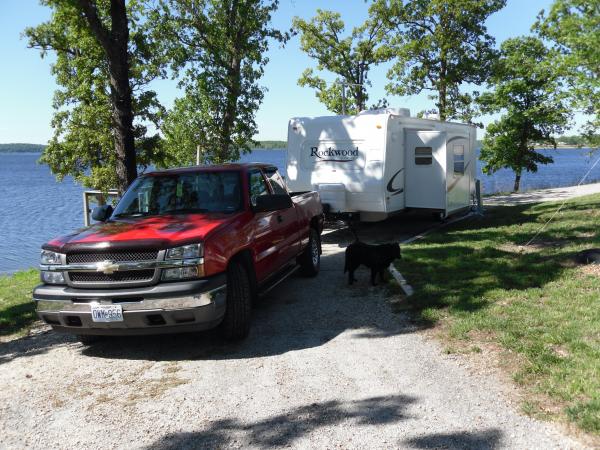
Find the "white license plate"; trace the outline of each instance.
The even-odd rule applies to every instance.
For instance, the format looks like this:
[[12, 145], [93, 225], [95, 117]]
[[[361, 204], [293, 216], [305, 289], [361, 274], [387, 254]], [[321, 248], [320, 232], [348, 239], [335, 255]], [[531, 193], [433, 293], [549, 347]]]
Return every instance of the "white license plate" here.
[[123, 318], [122, 305], [91, 305], [92, 318], [93, 322], [122, 322]]

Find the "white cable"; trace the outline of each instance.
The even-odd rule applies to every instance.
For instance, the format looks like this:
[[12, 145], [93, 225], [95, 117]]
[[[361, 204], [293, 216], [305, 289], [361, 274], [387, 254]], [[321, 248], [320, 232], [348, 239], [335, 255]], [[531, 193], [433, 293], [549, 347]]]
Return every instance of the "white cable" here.
[[[539, 229], [531, 239], [524, 245], [525, 247], [531, 244], [535, 239], [546, 227], [554, 218], [560, 211], [569, 199], [567, 197], [562, 203], [559, 207], [543, 226]], [[600, 155], [594, 163], [587, 172], [580, 180], [576, 187], [580, 186], [600, 160]]]

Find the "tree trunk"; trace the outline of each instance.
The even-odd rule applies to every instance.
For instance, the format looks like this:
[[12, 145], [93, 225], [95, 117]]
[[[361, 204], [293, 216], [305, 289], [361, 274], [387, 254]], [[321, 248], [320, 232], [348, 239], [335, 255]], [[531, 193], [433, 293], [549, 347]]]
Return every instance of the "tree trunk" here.
[[439, 89], [439, 103], [438, 101], [439, 109], [439, 117], [440, 121], [446, 121], [447, 101], [447, 92], [446, 85], [445, 81], [441, 81]]
[[[446, 47], [442, 44], [440, 54], [440, 67], [438, 85], [438, 113], [440, 121], [446, 121], [447, 115], [447, 83], [448, 59]], [[447, 16], [448, 12], [446, 6], [440, 14], [440, 19], [439, 27], [443, 30], [447, 28], [447, 22], [448, 24]]]
[[364, 96], [362, 91], [362, 87], [360, 86], [355, 89], [357, 89], [355, 97], [355, 100], [357, 109], [357, 113], [366, 109], [365, 104]]
[[237, 103], [239, 95], [240, 71], [240, 62], [238, 58], [233, 57], [228, 72], [228, 86], [226, 94], [226, 107], [223, 114], [221, 132], [219, 138], [219, 150], [218, 155], [219, 163], [225, 162], [231, 159], [231, 137], [233, 128], [237, 113]]
[[357, 113], [366, 110], [365, 97], [365, 91], [363, 87], [365, 75], [364, 70], [363, 64], [360, 62], [359, 72], [359, 76], [357, 82], [357, 86], [352, 86], [352, 88], [355, 93], [355, 100], [357, 109]]
[[232, 52], [227, 70], [226, 106], [222, 118], [222, 125], [219, 140], [219, 150], [217, 153], [218, 163], [222, 163], [231, 159], [231, 136], [237, 114], [237, 103], [240, 93], [241, 65], [241, 61], [239, 57], [239, 48], [242, 44], [243, 34], [237, 19], [238, 11], [238, 2], [233, 1], [229, 14], [229, 30], [232, 34], [233, 47]]
[[515, 179], [514, 183], [513, 192], [518, 192], [520, 188], [521, 175], [521, 171], [520, 170], [515, 172]]
[[133, 115], [132, 94], [129, 79], [129, 71], [128, 44], [129, 36], [128, 21], [125, 0], [111, 0], [112, 36], [113, 47], [112, 51], [108, 52], [112, 103], [115, 128], [116, 171], [119, 185], [118, 190], [123, 193], [127, 188], [137, 177], [137, 169], [135, 143], [133, 129]]
[[79, 0], [79, 4], [84, 13], [92, 31], [104, 50], [107, 58], [110, 80], [110, 93], [114, 131], [114, 138], [116, 158], [116, 170], [118, 189], [122, 194], [137, 177], [137, 167], [133, 126], [133, 115], [132, 93], [129, 78], [129, 69], [128, 46], [129, 34], [127, 13], [125, 0], [110, 0], [111, 29], [107, 29], [99, 17], [95, 0]]

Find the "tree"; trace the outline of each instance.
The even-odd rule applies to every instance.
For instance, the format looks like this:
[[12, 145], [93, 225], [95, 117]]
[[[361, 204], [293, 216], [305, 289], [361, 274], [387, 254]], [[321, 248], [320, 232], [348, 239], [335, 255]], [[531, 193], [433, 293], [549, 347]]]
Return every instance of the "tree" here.
[[535, 27], [543, 37], [552, 40], [557, 51], [555, 60], [557, 67], [562, 70], [570, 85], [570, 90], [575, 104], [580, 106], [584, 112], [592, 117], [585, 128], [588, 145], [600, 146], [600, 139], [597, 134], [600, 126], [600, 0], [555, 0], [547, 15], [542, 11], [539, 16]]
[[389, 52], [381, 45], [385, 32], [382, 22], [375, 20], [368, 20], [362, 25], [353, 29], [349, 37], [341, 38], [345, 25], [339, 13], [317, 9], [317, 15], [309, 21], [296, 17], [293, 21], [293, 28], [300, 33], [301, 49], [317, 62], [317, 70], [332, 72], [338, 76], [334, 82], [328, 85], [326, 80], [316, 75], [311, 68], [306, 69], [298, 81], [299, 86], [308, 86], [316, 90], [316, 97], [331, 111], [337, 114], [342, 114], [342, 82], [347, 85], [351, 102], [346, 108], [346, 113], [355, 114], [365, 109], [368, 98], [366, 86], [372, 86], [367, 76], [372, 66], [389, 60]]
[[126, 7], [125, 0], [42, 0], [42, 4], [53, 9], [49, 22], [24, 30], [30, 47], [40, 49], [43, 57], [50, 51], [56, 52], [56, 62], [52, 64], [51, 69], [60, 88], [55, 92], [53, 105], [56, 111], [52, 121], [54, 134], [41, 159], [60, 179], [69, 174], [86, 186], [107, 190], [116, 186], [122, 193], [136, 177], [138, 164], [145, 165], [151, 161], [158, 142], [158, 135], [147, 136], [146, 121], [158, 123], [161, 109], [154, 92], [144, 89], [145, 85], [159, 74], [160, 69], [150, 63], [154, 52], [146, 38], [140, 19], [141, 3], [131, 0]]
[[481, 150], [480, 159], [485, 162], [484, 173], [492, 173], [502, 168], [512, 169], [515, 173], [514, 192], [519, 190], [522, 171], [536, 172], [538, 164], [547, 164], [553, 162], [552, 158], [541, 154], [534, 149], [535, 144], [549, 144], [556, 147], [556, 142], [553, 136], [563, 132], [570, 119], [570, 113], [565, 102], [567, 97], [562, 88], [561, 76], [552, 64], [552, 52], [546, 48], [541, 40], [532, 36], [509, 39], [501, 45], [501, 54], [489, 83], [494, 90], [481, 95], [479, 102], [484, 113], [504, 113], [500, 119], [488, 125]]
[[395, 57], [395, 62], [387, 75], [391, 81], [386, 87], [388, 93], [402, 96], [418, 94], [425, 90], [435, 92], [429, 97], [435, 101], [440, 120], [455, 119], [470, 121], [474, 115], [470, 107], [476, 93], [470, 94], [461, 92], [461, 86], [466, 83], [481, 84], [489, 77], [495, 56], [494, 38], [487, 33], [485, 22], [490, 15], [504, 7], [506, 0], [377, 0], [371, 7], [370, 12], [374, 19], [386, 23], [394, 33], [388, 33], [387, 46]]
[[257, 131], [255, 116], [264, 95], [264, 89], [257, 84], [264, 72], [264, 67], [268, 60], [265, 55], [271, 40], [282, 42], [286, 40], [286, 35], [270, 27], [271, 14], [278, 8], [278, 0], [162, 0], [151, 19], [158, 24], [154, 31], [165, 44], [164, 51], [172, 62], [171, 67], [185, 93], [184, 97], [177, 99], [162, 128], [165, 138], [165, 145], [170, 161], [180, 164], [189, 164], [195, 160], [196, 147], [200, 146], [204, 161], [219, 163], [239, 159], [240, 151], [247, 152]]

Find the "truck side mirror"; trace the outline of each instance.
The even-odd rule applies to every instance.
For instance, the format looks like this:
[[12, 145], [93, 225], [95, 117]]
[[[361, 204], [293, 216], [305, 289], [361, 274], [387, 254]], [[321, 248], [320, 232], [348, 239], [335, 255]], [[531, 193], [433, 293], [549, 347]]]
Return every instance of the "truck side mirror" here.
[[292, 207], [293, 205], [291, 198], [288, 194], [275, 194], [271, 195], [263, 195], [256, 197], [256, 205], [252, 208], [256, 212], [268, 212], [287, 209]]
[[92, 212], [92, 219], [96, 221], [104, 222], [108, 220], [111, 216], [113, 212], [113, 207], [110, 205], [102, 205], [94, 208]]

